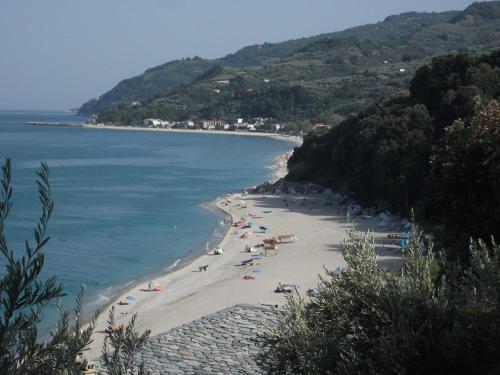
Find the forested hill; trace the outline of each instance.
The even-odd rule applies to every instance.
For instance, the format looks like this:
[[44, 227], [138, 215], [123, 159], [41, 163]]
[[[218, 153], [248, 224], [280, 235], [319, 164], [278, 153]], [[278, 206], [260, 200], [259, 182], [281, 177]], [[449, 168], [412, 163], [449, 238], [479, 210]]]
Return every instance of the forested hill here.
[[306, 137], [302, 146], [296, 150], [288, 162], [289, 172], [287, 179], [294, 181], [311, 181], [336, 187], [351, 194], [362, 205], [391, 210], [407, 216], [411, 208], [415, 208], [419, 220], [435, 226], [432, 231], [449, 246], [459, 243], [463, 246], [470, 237], [488, 239], [493, 235], [500, 237], [500, 50], [489, 55], [477, 56], [462, 54], [439, 57], [419, 69], [411, 82], [409, 95], [372, 106], [321, 136], [312, 134]]
[[86, 103], [80, 108], [80, 112], [85, 114], [97, 112], [106, 107], [121, 103], [128, 103], [133, 100], [146, 100], [158, 96], [163, 95], [171, 89], [180, 85], [190, 83], [214, 65], [218, 64], [224, 66], [236, 68], [254, 66], [276, 62], [292, 54], [302, 48], [321, 39], [356, 37], [362, 40], [367, 39], [378, 40], [395, 36], [407, 36], [425, 27], [449, 21], [461, 13], [456, 11], [438, 13], [409, 13], [389, 17], [382, 22], [351, 28], [344, 31], [336, 32], [278, 43], [269, 43], [245, 47], [235, 53], [231, 54], [219, 59], [203, 59], [198, 57], [176, 60], [147, 70], [144, 74], [122, 81], [114, 88], [97, 99], [93, 99]]
[[[203, 73], [188, 83], [176, 86], [138, 104], [129, 101], [100, 111], [97, 121], [106, 123], [141, 124], [145, 118], [160, 118], [173, 121], [201, 118], [229, 120], [241, 117], [245, 118], [264, 117], [286, 122], [289, 127], [307, 129], [313, 121], [334, 125], [374, 103], [387, 98], [407, 95], [411, 78], [417, 69], [430, 61], [432, 57], [445, 53], [460, 52], [484, 53], [500, 47], [500, 19], [495, 18], [500, 5], [500, 1], [482, 3], [475, 3], [462, 12], [428, 13], [408, 13], [388, 17], [384, 21], [339, 32], [290, 42], [250, 47], [226, 58], [230, 63], [224, 65], [224, 59], [218, 60]], [[148, 78], [149, 85], [155, 81]], [[204, 64], [199, 60], [194, 64]]]

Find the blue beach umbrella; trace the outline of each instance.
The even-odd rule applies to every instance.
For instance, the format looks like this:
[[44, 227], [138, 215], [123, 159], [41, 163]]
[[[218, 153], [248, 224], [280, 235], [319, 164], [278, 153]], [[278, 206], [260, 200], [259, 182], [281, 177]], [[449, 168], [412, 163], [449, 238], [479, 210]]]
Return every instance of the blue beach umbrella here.
[[136, 298], [133, 296], [127, 296], [126, 299], [127, 300], [131, 302], [136, 301]]

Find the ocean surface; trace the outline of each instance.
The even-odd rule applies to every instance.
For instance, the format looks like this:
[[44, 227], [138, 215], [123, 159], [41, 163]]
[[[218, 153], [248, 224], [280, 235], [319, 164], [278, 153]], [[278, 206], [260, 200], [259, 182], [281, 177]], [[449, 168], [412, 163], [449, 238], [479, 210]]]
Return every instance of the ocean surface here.
[[[113, 294], [133, 282], [174, 267], [181, 260], [194, 256], [205, 249], [207, 241], [214, 242], [222, 236], [224, 229], [221, 216], [203, 207], [203, 203], [225, 194], [255, 185], [269, 177], [274, 156], [294, 147], [289, 143], [265, 137], [234, 136], [206, 134], [145, 132], [57, 127], [26, 126], [27, 121], [68, 122], [80, 123], [86, 120], [64, 112], [0, 112], [0, 160], [11, 157], [13, 166], [13, 207], [6, 226], [8, 244], [18, 253], [24, 252], [24, 239], [33, 240], [33, 229], [40, 211], [36, 190], [35, 175], [41, 161], [46, 161], [50, 168], [50, 179], [55, 208], [49, 227], [50, 240], [45, 249], [46, 259], [43, 277], [56, 275], [65, 288], [64, 306], [70, 308], [81, 283], [86, 285], [85, 303], [88, 311], [108, 301]], [[46, 309], [45, 329], [55, 321], [55, 308]], [[0, 262], [2, 274], [5, 262], [2, 258]]]

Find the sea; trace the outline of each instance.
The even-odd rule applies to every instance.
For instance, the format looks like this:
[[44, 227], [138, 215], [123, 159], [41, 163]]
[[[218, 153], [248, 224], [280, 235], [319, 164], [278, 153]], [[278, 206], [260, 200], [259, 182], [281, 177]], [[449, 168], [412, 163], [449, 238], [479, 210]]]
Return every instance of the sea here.
[[[55, 207], [48, 229], [49, 241], [44, 249], [45, 261], [41, 280], [55, 275], [63, 285], [66, 296], [62, 298], [63, 307], [70, 309], [81, 285], [85, 285], [85, 311], [89, 313], [109, 302], [115, 294], [134, 283], [177, 268], [185, 261], [204, 251], [223, 236], [225, 229], [222, 214], [206, 208], [206, 203], [231, 192], [236, 192], [269, 179], [272, 170], [274, 157], [294, 147], [291, 143], [273, 138], [208, 134], [125, 131], [63, 127], [27, 126], [26, 122], [35, 121], [80, 124], [87, 119], [65, 112], [42, 112], [0, 111], [0, 163], [6, 158], [11, 158], [13, 170], [13, 206], [7, 221], [5, 231], [9, 247], [18, 255], [23, 255], [25, 239], [34, 244], [33, 232], [41, 207], [37, 197], [36, 174], [42, 160], [50, 167], [51, 192]], [[44, 311], [43, 331], [54, 325], [58, 314], [54, 306], [48, 306]], [[0, 276], [4, 273], [5, 260], [0, 258]]]

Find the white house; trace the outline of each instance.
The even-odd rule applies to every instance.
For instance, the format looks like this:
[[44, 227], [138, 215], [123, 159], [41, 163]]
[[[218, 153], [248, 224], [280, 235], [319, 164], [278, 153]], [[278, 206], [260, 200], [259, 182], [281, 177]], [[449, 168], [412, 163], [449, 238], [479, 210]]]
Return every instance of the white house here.
[[160, 119], [146, 119], [143, 121], [143, 125], [147, 127], [163, 127], [163, 128], [167, 127], [171, 127], [174, 125], [169, 123], [171, 122]]

